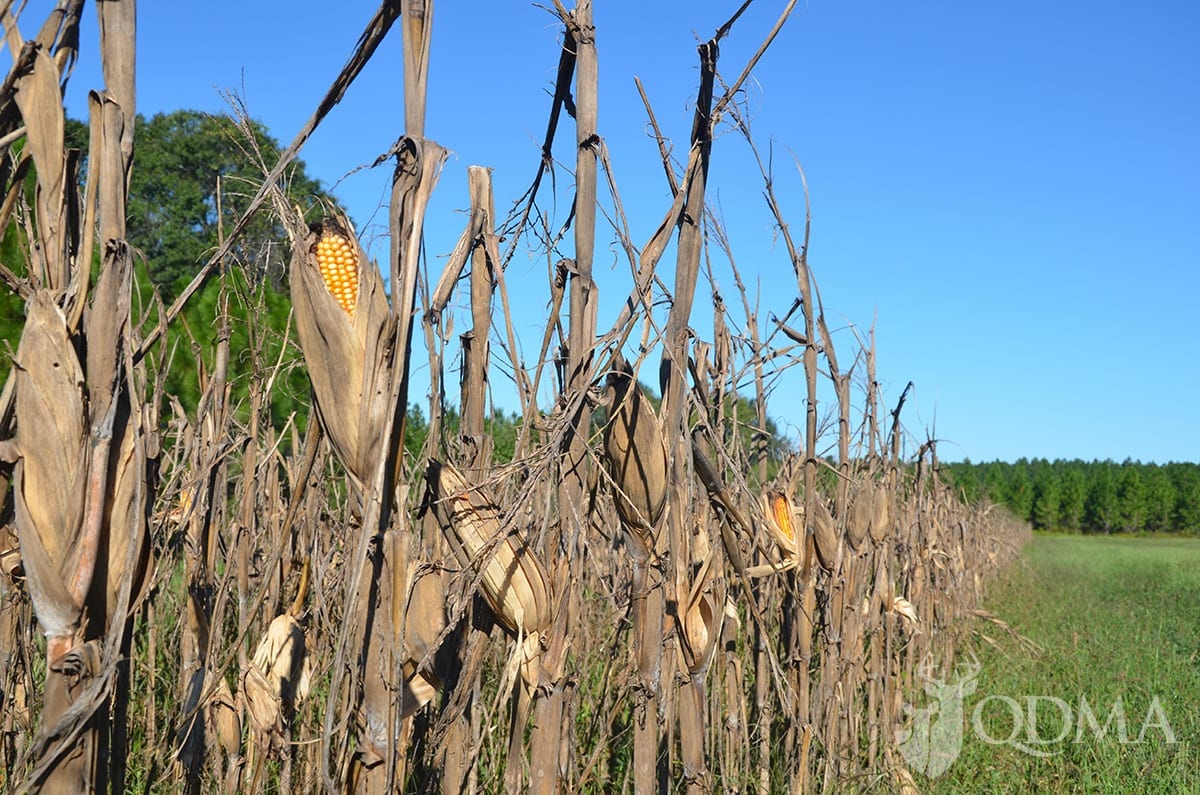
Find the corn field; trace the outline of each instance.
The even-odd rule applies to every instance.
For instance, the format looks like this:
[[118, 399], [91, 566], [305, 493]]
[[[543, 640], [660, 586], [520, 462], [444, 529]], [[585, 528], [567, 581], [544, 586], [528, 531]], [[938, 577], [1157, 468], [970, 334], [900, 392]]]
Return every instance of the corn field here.
[[[917, 791], [895, 747], [919, 669], [960, 664], [963, 619], [977, 613], [989, 575], [1019, 551], [1028, 528], [995, 512], [963, 505], [939, 478], [936, 443], [915, 443], [900, 423], [906, 392], [887, 406], [876, 378], [874, 332], [848, 340], [830, 330], [807, 254], [809, 220], [790, 225], [737, 98], [793, 7], [787, 3], [772, 30], [741, 30], [738, 10], [698, 51], [699, 80], [690, 137], [675, 163], [647, 99], [646, 117], [660, 143], [671, 196], [649, 241], [632, 240], [598, 120], [599, 32], [589, 2], [555, 6], [563, 42], [541, 160], [530, 190], [499, 215], [487, 167], [468, 167], [470, 213], [458, 242], [425, 239], [425, 213], [449, 154], [425, 127], [433, 2], [383, 2], [306, 125], [276, 163], [266, 163], [254, 201], [172, 305], [143, 300], [125, 230], [128, 179], [135, 146], [134, 2], [97, 2], [104, 85], [90, 93], [88, 152], [65, 149], [63, 90], [78, 50], [83, 0], [62, 0], [46, 20], [19, 19], [24, 6], [4, 5], [3, 25], [14, 65], [0, 89], [0, 229], [22, 240], [25, 263], [2, 263], [0, 277], [25, 300], [25, 325], [1, 399], [0, 789], [9, 792], [652, 792]], [[285, 362], [231, 347], [229, 311], [216, 314], [217, 346], [203, 353], [200, 406], [190, 413], [162, 386], [172, 358], [164, 334], [206, 280], [224, 280], [223, 306], [250, 300], [228, 273], [250, 265], [230, 258], [231, 245], [253, 213], [274, 214], [288, 231], [294, 345], [311, 382], [311, 413], [274, 425], [268, 407]], [[279, 178], [387, 36], [403, 40], [405, 125], [392, 149], [387, 261], [371, 261], [345, 212], [334, 206], [297, 207], [285, 200]], [[748, 146], [760, 168], [751, 191], [765, 199], [797, 284], [782, 306], [761, 307], [745, 287], [730, 238], [706, 197], [710, 161], [723, 147]], [[546, 282], [518, 287], [543, 294], [548, 314], [527, 358], [511, 311], [506, 266], [516, 255], [545, 263]], [[519, 420], [514, 458], [499, 464], [488, 433], [489, 395], [500, 380], [517, 394]], [[783, 403], [804, 407], [804, 428], [797, 446], [778, 457], [768, 448], [768, 414]], [[596, 246], [615, 241], [628, 289], [604, 295], [593, 277]], [[718, 71], [719, 43], [733, 34], [762, 40], [751, 61]], [[416, 402], [430, 420], [422, 448], [405, 448], [406, 409]], [[246, 400], [232, 398], [230, 358], [251, 362]], [[567, 217], [548, 218], [538, 195], [567, 190]], [[574, 132], [575, 163], [551, 162], [551, 143]], [[409, 394], [414, 369], [429, 372], [429, 395]], [[712, 312], [711, 328], [692, 317], [698, 299]], [[452, 433], [443, 420], [454, 403], [462, 420]], [[617, 319], [599, 328], [601, 301]], [[717, 286], [736, 285], [729, 305]], [[661, 403], [640, 385], [655, 382]]]

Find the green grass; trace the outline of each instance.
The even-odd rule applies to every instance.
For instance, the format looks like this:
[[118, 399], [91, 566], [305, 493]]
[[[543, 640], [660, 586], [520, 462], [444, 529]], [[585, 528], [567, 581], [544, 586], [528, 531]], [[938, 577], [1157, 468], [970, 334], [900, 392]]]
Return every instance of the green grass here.
[[[1009, 630], [992, 621], [978, 620], [972, 641], [981, 664], [976, 690], [964, 702], [965, 731], [961, 753], [951, 767], [934, 781], [915, 774], [922, 791], [937, 793], [1015, 792], [1158, 793], [1200, 792], [1200, 541], [1193, 539], [1038, 535], [1021, 558], [991, 590], [986, 606], [1013, 629], [1041, 648], [1028, 651]], [[1039, 758], [1007, 744], [990, 743], [978, 735], [976, 723], [992, 738], [1028, 742], [1028, 696], [1054, 697], [1066, 702], [1070, 710], [1064, 721], [1061, 707], [1046, 699], [1036, 702], [1036, 738], [1048, 741], [1038, 748], [1049, 755]], [[1080, 716], [1081, 699], [1085, 699], [1101, 726], [1111, 717], [1108, 733], [1101, 738]], [[1119, 739], [1117, 714], [1111, 711], [1120, 697], [1129, 742]], [[1178, 742], [1168, 743], [1163, 718]], [[1137, 743], [1148, 714], [1153, 723]], [[1018, 722], [1011, 713], [1013, 703], [1023, 714]], [[1156, 698], [1161, 712], [1151, 713]], [[1048, 742], [1066, 733], [1062, 742]]]

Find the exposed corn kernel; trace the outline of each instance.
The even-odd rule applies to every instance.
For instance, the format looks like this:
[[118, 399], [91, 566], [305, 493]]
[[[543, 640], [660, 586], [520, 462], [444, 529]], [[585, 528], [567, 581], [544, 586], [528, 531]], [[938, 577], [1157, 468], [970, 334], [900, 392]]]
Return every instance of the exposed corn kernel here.
[[794, 542], [796, 538], [795, 528], [790, 504], [786, 497], [778, 492], [772, 492], [769, 496], [770, 505], [775, 522], [779, 529], [789, 540]]
[[353, 316], [356, 306], [358, 287], [358, 257], [351, 242], [342, 235], [335, 232], [325, 232], [318, 242], [316, 253], [319, 270], [328, 290], [348, 314]]

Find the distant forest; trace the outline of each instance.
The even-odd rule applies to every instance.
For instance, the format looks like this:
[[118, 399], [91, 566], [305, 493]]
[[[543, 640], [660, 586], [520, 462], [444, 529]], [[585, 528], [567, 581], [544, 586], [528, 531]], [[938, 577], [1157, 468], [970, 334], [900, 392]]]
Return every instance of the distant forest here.
[[1006, 506], [1018, 516], [1030, 521], [1035, 529], [1086, 533], [1151, 532], [1200, 534], [1200, 463], [1145, 464], [1129, 460], [1117, 464], [1111, 460], [1094, 462], [1034, 459], [1009, 462], [941, 464], [941, 470], [968, 501], [989, 500]]

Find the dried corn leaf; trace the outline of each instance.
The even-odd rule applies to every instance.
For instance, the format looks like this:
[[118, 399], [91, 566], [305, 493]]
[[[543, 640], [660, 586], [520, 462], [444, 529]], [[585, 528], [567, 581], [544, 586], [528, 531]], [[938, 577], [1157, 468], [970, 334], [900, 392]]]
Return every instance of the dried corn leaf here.
[[12, 582], [23, 576], [23, 570], [20, 555], [19, 543], [14, 526], [6, 524], [0, 527], [0, 572]]
[[892, 769], [894, 784], [894, 791], [899, 795], [921, 795], [921, 791], [910, 772], [904, 767], [898, 763], [894, 763]]
[[471, 568], [482, 567], [481, 587], [499, 622], [512, 632], [528, 636], [547, 628], [551, 620], [551, 604], [547, 574], [527, 540], [515, 530], [502, 536], [499, 508], [477, 488], [470, 486], [452, 465], [431, 461], [426, 475], [431, 493], [428, 503], [432, 508], [441, 530], [453, 548], [460, 565]]
[[778, 563], [768, 563], [745, 567], [745, 573], [748, 577], [755, 578], [765, 577], [785, 572], [798, 567], [798, 558], [790, 558]]
[[434, 697], [440, 687], [440, 683], [435, 685], [432, 681], [410, 664], [404, 667], [405, 677], [401, 688], [400, 715], [402, 719], [408, 717], [430, 702]]
[[916, 630], [919, 624], [919, 618], [915, 606], [905, 598], [897, 596], [892, 599], [889, 609], [891, 612], [899, 615], [910, 629]]
[[66, 286], [68, 268], [65, 243], [68, 239], [66, 227], [64, 189], [66, 185], [64, 178], [65, 170], [64, 137], [65, 119], [58, 70], [51, 57], [43, 47], [33, 55], [32, 69], [17, 80], [15, 100], [20, 110], [37, 174], [36, 219], [41, 246], [34, 249], [35, 254], [40, 253], [44, 256], [49, 288], [58, 289]]

